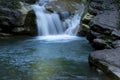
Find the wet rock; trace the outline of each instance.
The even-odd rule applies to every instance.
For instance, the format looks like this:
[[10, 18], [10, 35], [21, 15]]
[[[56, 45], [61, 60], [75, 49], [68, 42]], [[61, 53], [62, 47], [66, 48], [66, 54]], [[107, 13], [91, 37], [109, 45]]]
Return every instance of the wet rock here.
[[112, 42], [112, 46], [115, 48], [116, 48], [120, 47], [120, 40], [115, 40], [117, 41]]
[[71, 13], [67, 11], [65, 11], [57, 13], [60, 15], [60, 19], [63, 20], [64, 20], [70, 17]]
[[22, 0], [24, 3], [24, 1], [29, 4], [33, 4], [38, 0]]
[[[118, 18], [118, 12], [116, 11], [104, 11], [104, 13], [98, 15], [93, 18], [90, 23], [91, 29], [92, 30], [103, 34], [107, 34], [110, 35], [112, 31], [116, 28], [118, 28], [117, 21], [118, 21], [117, 16]], [[113, 15], [114, 15], [114, 16], [113, 17]]]
[[88, 79], [89, 80], [99, 80], [99, 78], [94, 78], [96, 77]]
[[91, 30], [88, 34], [87, 37], [87, 39], [91, 42], [93, 42], [94, 39], [99, 38], [103, 38], [105, 35]]
[[110, 77], [114, 80], [120, 80], [120, 48], [116, 48], [118, 49], [108, 49], [96, 51], [92, 52], [89, 56], [89, 61], [90, 65], [95, 67], [103, 71], [106, 75]]
[[88, 12], [93, 15], [97, 15], [101, 10], [102, 12], [103, 7], [102, 6], [103, 1], [101, 0], [92, 0], [90, 3], [89, 7]]
[[21, 2], [19, 4], [22, 6], [18, 9], [19, 8], [14, 9], [8, 8], [0, 7], [0, 27], [3, 31], [4, 32], [11, 32], [14, 27], [23, 26], [24, 25], [24, 21], [27, 13], [29, 10], [27, 8], [26, 4]]
[[87, 76], [76, 76], [76, 80], [86, 80], [87, 78]]
[[104, 2], [100, 1], [102, 2], [91, 2], [90, 5], [91, 7], [98, 10], [102, 10], [103, 8], [102, 7], [102, 3]]
[[52, 11], [58, 12], [62, 12], [67, 11], [71, 13], [77, 11], [75, 10], [79, 10], [81, 6], [80, 1], [81, 0], [56, 0], [58, 1], [48, 2], [45, 6], [46, 8]]
[[35, 36], [33, 35], [37, 35], [37, 29], [36, 25], [37, 27], [36, 21], [36, 17], [34, 11], [32, 10], [33, 11], [29, 11], [26, 17], [25, 21], [24, 28], [28, 30], [27, 31], [30, 33], [28, 34]]
[[99, 12], [100, 11], [91, 7], [89, 7], [88, 12], [93, 15], [97, 15]]
[[111, 34], [114, 39], [120, 39], [120, 30], [116, 30], [111, 33], [113, 34]]
[[13, 29], [12, 32], [17, 35], [19, 34], [20, 35], [25, 35], [30, 33], [30, 29], [29, 28], [21, 27], [17, 27]]
[[95, 49], [98, 50], [105, 49], [107, 45], [105, 41], [101, 39], [97, 39], [99, 38], [95, 39], [94, 38], [92, 45], [92, 47], [93, 45]]

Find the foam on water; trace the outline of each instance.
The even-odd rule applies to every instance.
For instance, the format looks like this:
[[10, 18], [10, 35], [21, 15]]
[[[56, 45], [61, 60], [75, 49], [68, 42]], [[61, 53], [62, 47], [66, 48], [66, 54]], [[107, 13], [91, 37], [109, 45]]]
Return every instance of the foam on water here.
[[67, 42], [75, 40], [84, 40], [85, 38], [74, 36], [68, 35], [62, 34], [64, 35], [56, 35], [42, 36], [37, 36], [36, 38], [37, 40], [41, 40], [47, 42]]

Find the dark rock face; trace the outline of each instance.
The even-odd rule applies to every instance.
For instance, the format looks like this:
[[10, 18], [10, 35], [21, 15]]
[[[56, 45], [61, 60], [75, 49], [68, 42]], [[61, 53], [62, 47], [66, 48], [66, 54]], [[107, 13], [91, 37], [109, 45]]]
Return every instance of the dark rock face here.
[[120, 30], [116, 30], [114, 31], [113, 31], [111, 35], [115, 38], [113, 39], [120, 39]]
[[[32, 4], [36, 2], [36, 0], [20, 0], [14, 1], [14, 0], [12, 1], [6, 0], [10, 2], [6, 3], [3, 1], [0, 2], [0, 4], [2, 4], [0, 7], [0, 33], [7, 33], [15, 35], [28, 35], [30, 34], [31, 36], [32, 32], [34, 36], [36, 33], [33, 33], [33, 30], [37, 29], [35, 27], [36, 27], [34, 24], [34, 28], [35, 29], [31, 28], [31, 27], [30, 25], [32, 25], [33, 27], [32, 23], [30, 23], [29, 24], [29, 26], [29, 28], [27, 24], [26, 26], [27, 21], [29, 21], [34, 22], [32, 21], [35, 19], [35, 15], [33, 20], [33, 18], [33, 16], [28, 16], [30, 17], [29, 20], [26, 20], [27, 15], [29, 15], [30, 8], [30, 4]], [[14, 3], [16, 3], [15, 5], [17, 6], [14, 6], [10, 5]], [[31, 17], [32, 19], [30, 19]], [[20, 2], [21, 1], [23, 2]]]
[[104, 11], [103, 13], [96, 16], [92, 19], [90, 23], [91, 29], [97, 32], [105, 34], [109, 34], [113, 31], [111, 30], [114, 30], [114, 28], [118, 28], [117, 21], [119, 20], [117, 18], [119, 14], [118, 11]]
[[108, 46], [107, 45], [104, 40], [100, 39], [94, 39], [93, 42], [92, 46], [96, 49], [104, 49]]
[[28, 34], [33, 36], [36, 35], [37, 35], [37, 29], [36, 25], [37, 27], [36, 21], [36, 17], [34, 11], [29, 11], [26, 17], [24, 26], [26, 29], [25, 33], [26, 32], [28, 32]]
[[0, 20], [0, 26], [3, 28], [2, 26], [6, 26], [10, 27], [11, 25], [14, 26], [20, 26], [24, 24], [20, 24], [23, 22], [19, 22], [21, 18], [22, 13], [18, 10], [8, 9], [10, 8], [5, 8], [1, 7], [0, 10], [0, 15], [1, 13]]
[[120, 40], [117, 40], [113, 42], [112, 43], [113, 48], [116, 48], [120, 47]]
[[95, 51], [91, 53], [90, 53], [89, 57], [89, 61], [90, 65], [96, 68], [101, 70], [110, 77], [111, 77], [112, 80], [120, 80], [120, 29], [117, 23], [118, 23], [118, 18], [120, 13], [119, 13], [118, 9], [115, 5], [113, 1], [114, 0], [92, 0], [92, 2], [90, 4], [88, 12], [94, 16], [90, 21], [88, 24], [90, 26], [90, 30], [87, 36], [87, 38], [92, 46], [99, 51]]
[[[93, 0], [90, 4], [89, 9], [93, 8], [92, 9], [94, 10], [92, 11], [97, 10], [97, 12], [93, 18], [92, 18], [88, 24], [90, 27], [90, 31], [88, 35], [87, 34], [87, 39], [89, 40], [91, 44], [96, 44], [96, 42], [94, 40], [99, 38], [100, 39], [104, 41], [106, 43], [107, 47], [95, 48], [98, 47], [98, 45], [94, 46], [96, 45], [92, 46], [96, 49], [100, 49], [99, 50], [101, 49], [110, 48], [114, 47], [112, 45], [112, 41], [119, 39], [120, 39], [118, 22], [119, 12], [113, 1], [111, 0], [107, 1], [109, 0], [101, 0], [99, 3], [99, 0], [97, 1], [98, 0]], [[92, 10], [87, 10], [91, 12], [88, 13], [92, 14], [91, 11]]]
[[89, 56], [89, 61], [90, 65], [95, 67], [101, 70], [114, 80], [120, 80], [120, 48], [116, 48], [118, 49], [108, 49], [97, 51], [92, 52]]

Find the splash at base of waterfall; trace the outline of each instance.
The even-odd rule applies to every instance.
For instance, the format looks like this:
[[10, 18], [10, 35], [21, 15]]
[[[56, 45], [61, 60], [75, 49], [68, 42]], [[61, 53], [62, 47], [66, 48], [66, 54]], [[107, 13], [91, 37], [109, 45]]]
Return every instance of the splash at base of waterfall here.
[[42, 36], [37, 36], [36, 39], [39, 40], [47, 42], [53, 42], [51, 43], [56, 42], [54, 43], [59, 42], [67, 42], [77, 40], [85, 40], [85, 38], [84, 37], [80, 37], [68, 35], [62, 34], [64, 35], [56, 35]]

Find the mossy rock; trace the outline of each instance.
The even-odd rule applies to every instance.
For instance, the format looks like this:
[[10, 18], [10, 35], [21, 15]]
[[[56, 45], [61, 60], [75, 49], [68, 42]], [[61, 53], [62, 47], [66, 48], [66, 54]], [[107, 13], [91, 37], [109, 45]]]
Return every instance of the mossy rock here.
[[36, 17], [34, 11], [32, 10], [33, 11], [29, 11], [27, 15], [25, 20], [24, 27], [25, 27], [30, 30], [30, 35], [37, 35], [37, 29], [36, 25], [37, 27], [36, 22]]
[[91, 13], [86, 13], [84, 17], [82, 19], [82, 23], [87, 24], [91, 21], [90, 20], [95, 16], [90, 14]]
[[90, 31], [90, 29], [89, 25], [83, 24], [82, 24], [79, 30], [78, 35], [81, 36], [87, 36]]

